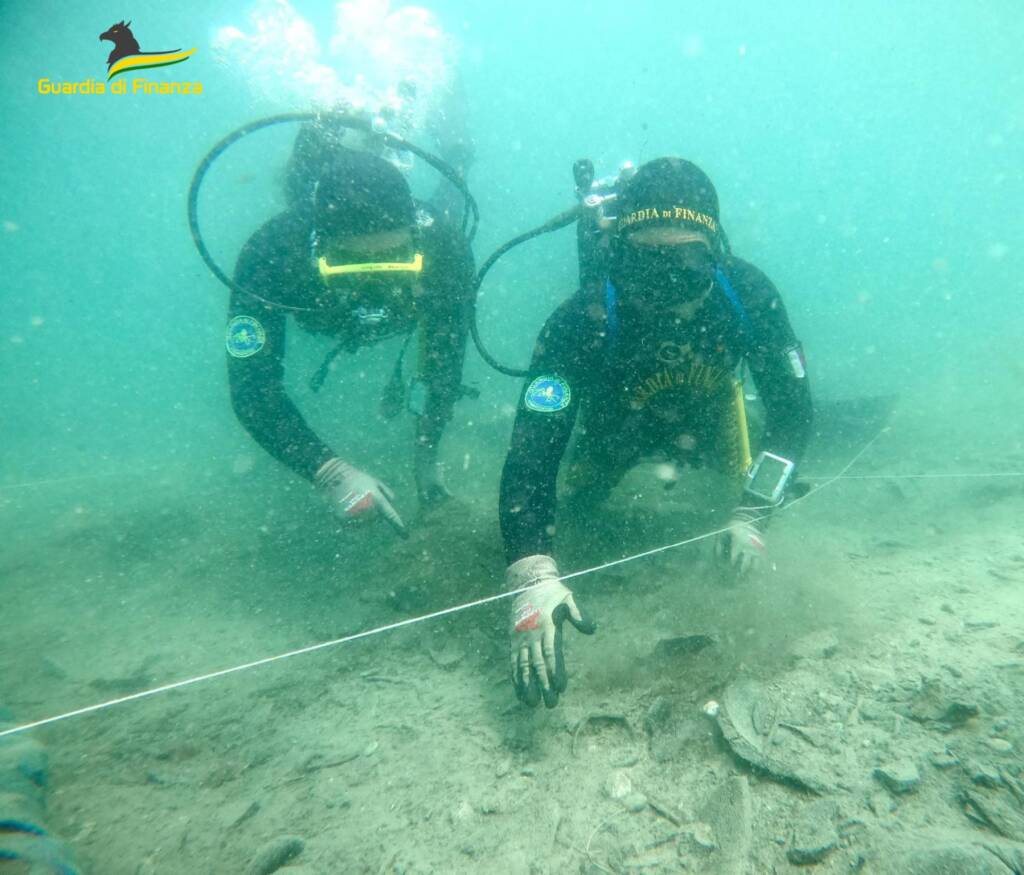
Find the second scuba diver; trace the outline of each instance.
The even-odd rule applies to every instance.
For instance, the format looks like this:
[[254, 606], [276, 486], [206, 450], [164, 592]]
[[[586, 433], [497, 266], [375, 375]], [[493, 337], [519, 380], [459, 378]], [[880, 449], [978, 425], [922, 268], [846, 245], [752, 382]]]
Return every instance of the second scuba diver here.
[[[756, 266], [727, 254], [719, 221], [718, 196], [709, 178], [695, 165], [679, 158], [662, 158], [641, 166], [617, 196], [607, 280], [581, 288], [552, 314], [539, 335], [518, 411], [501, 481], [500, 520], [507, 558], [506, 591], [530, 588], [514, 597], [510, 622], [511, 675], [518, 697], [527, 704], [554, 707], [567, 684], [560, 632], [566, 619], [587, 635], [596, 629], [562, 581], [552, 555], [555, 529], [556, 479], [575, 424], [580, 432], [565, 484], [578, 507], [602, 500], [629, 469], [646, 459], [691, 466], [715, 464], [745, 484], [727, 527], [715, 546], [718, 557], [738, 574], [747, 574], [764, 560], [764, 518], [783, 501], [810, 435], [812, 410], [803, 356], [777, 289]], [[751, 465], [740, 386], [734, 375], [742, 361], [748, 365], [767, 411], [761, 453]]]
[[[232, 406], [241, 424], [267, 452], [318, 488], [343, 522], [382, 517], [402, 536], [407, 533], [385, 475], [371, 461], [358, 458], [356, 447], [338, 451], [311, 428], [284, 388], [283, 376], [290, 314], [296, 328], [337, 339], [335, 352], [352, 352], [390, 337], [418, 335], [418, 399], [411, 391], [409, 406], [417, 416], [413, 464], [420, 504], [427, 507], [448, 497], [437, 456], [442, 433], [463, 390], [461, 380], [467, 332], [467, 300], [472, 291], [473, 263], [467, 239], [442, 211], [414, 200], [402, 171], [382, 157], [340, 144], [344, 132], [323, 123], [308, 123], [300, 129], [286, 176], [289, 209], [266, 222], [246, 243], [236, 264], [235, 282], [251, 294], [232, 291], [225, 339]], [[388, 393], [392, 414], [400, 410], [403, 391], [400, 359]]]

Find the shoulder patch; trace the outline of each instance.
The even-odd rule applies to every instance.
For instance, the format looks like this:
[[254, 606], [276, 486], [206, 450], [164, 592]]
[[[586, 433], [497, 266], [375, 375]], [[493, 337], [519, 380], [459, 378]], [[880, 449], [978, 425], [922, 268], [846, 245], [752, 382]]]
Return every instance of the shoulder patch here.
[[262, 349], [266, 340], [266, 333], [260, 322], [253, 317], [243, 315], [232, 318], [227, 326], [225, 342], [228, 354], [236, 358], [244, 358], [252, 356]]
[[524, 402], [527, 409], [538, 412], [556, 412], [566, 408], [571, 403], [571, 391], [569, 385], [562, 379], [556, 376], [545, 375], [536, 378], [530, 383], [525, 392]]

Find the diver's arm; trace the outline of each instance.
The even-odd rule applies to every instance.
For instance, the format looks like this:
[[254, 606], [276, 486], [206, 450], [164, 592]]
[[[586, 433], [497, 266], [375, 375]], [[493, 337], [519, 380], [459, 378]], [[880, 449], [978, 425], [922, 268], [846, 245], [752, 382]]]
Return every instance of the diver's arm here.
[[799, 464], [810, 438], [813, 418], [811, 395], [801, 346], [795, 335], [778, 291], [763, 273], [748, 264], [743, 272], [743, 283], [746, 287], [741, 294], [748, 305], [749, 328], [746, 349], [749, 366], [766, 411], [766, 425], [761, 448]]
[[[318, 469], [335, 454], [311, 429], [287, 394], [283, 384], [286, 326], [286, 315], [282, 309], [269, 306], [238, 292], [233, 292], [230, 301], [226, 342], [228, 373], [232, 406], [240, 423], [265, 450], [300, 476], [312, 481]], [[279, 279], [280, 258], [287, 256], [273, 247], [273, 226], [269, 223], [250, 239], [240, 255], [234, 278], [240, 285], [273, 301], [282, 294]], [[263, 336], [247, 348], [232, 339], [232, 333], [241, 328]]]
[[[525, 382], [500, 483], [499, 514], [507, 561], [511, 564], [526, 556], [551, 555], [554, 531], [557, 474], [577, 416], [581, 386], [574, 384], [581, 369], [574, 366], [570, 333], [563, 317], [567, 310], [565, 304], [549, 320], [539, 336], [529, 374]], [[561, 410], [532, 410], [526, 404], [527, 395], [538, 378], [557, 377], [565, 381], [571, 391], [570, 404]]]
[[[778, 291], [763, 273], [748, 263], [734, 259], [730, 273], [743, 305], [744, 316], [741, 331], [748, 363], [766, 410], [766, 422], [761, 444], [762, 449], [799, 465], [810, 436], [812, 413], [810, 393], [801, 349], [790, 324]], [[716, 537], [715, 554], [734, 574], [742, 577], [764, 567], [768, 558], [765, 531], [773, 510], [762, 494], [754, 494], [745, 490], [727, 525]]]
[[230, 333], [233, 319], [240, 317], [255, 320], [265, 333], [265, 341], [261, 349], [253, 354], [242, 357], [233, 352], [228, 338], [228, 372], [232, 406], [238, 420], [258, 444], [276, 459], [307, 480], [312, 481], [318, 469], [335, 454], [311, 429], [285, 391], [283, 383], [283, 364], [286, 318], [282, 312], [258, 306], [236, 294], [232, 299], [228, 323]]

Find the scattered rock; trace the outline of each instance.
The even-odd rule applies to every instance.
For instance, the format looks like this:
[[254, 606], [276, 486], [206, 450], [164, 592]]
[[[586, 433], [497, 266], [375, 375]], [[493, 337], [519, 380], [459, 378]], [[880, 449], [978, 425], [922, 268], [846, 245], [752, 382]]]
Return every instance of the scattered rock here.
[[987, 746], [993, 750], [1000, 753], [1008, 753], [1012, 751], [1013, 747], [1012, 743], [1004, 739], [996, 737], [986, 739]]
[[913, 846], [898, 850], [887, 863], [885, 871], [898, 872], [902, 875], [1011, 875], [1011, 871], [995, 856], [979, 844], [956, 844], [940, 840], [932, 843]]
[[633, 790], [632, 782], [628, 774], [621, 770], [614, 770], [605, 782], [604, 789], [609, 798], [614, 799], [622, 799], [629, 795]]
[[635, 791], [629, 793], [619, 800], [627, 810], [634, 813], [638, 813], [646, 809], [648, 802], [646, 796], [642, 793]]
[[1003, 782], [998, 769], [986, 763], [972, 759], [968, 759], [964, 764], [964, 769], [971, 781], [975, 784], [986, 787], [997, 788], [1001, 786]]
[[891, 712], [884, 705], [877, 701], [870, 699], [866, 699], [859, 703], [858, 712], [861, 719], [871, 722], [881, 721], [891, 716]]
[[835, 825], [838, 810], [835, 801], [822, 799], [805, 806], [800, 812], [794, 827], [792, 843], [786, 855], [791, 864], [804, 865], [821, 862], [838, 844], [839, 838]]
[[895, 794], [907, 794], [916, 790], [920, 782], [920, 774], [915, 764], [908, 760], [899, 760], [876, 768], [873, 775], [891, 792]]
[[951, 768], [959, 763], [959, 759], [953, 754], [947, 750], [933, 752], [929, 757], [930, 762], [936, 769], [945, 770]]
[[964, 724], [979, 713], [978, 706], [972, 702], [946, 691], [939, 679], [923, 679], [920, 687], [913, 696], [909, 704], [903, 711], [903, 715], [914, 721], [928, 725], [941, 731], [949, 731]]
[[960, 797], [965, 815], [972, 820], [990, 829], [997, 834], [1016, 841], [1024, 841], [1024, 815], [1011, 801], [1007, 794], [988, 788], [965, 788], [960, 789]]
[[270, 875], [285, 865], [300, 854], [304, 848], [304, 840], [296, 836], [282, 836], [270, 841], [258, 851], [249, 867], [248, 875]]
[[694, 845], [698, 848], [705, 851], [712, 851], [717, 849], [718, 845], [715, 840], [714, 833], [710, 825], [702, 821], [698, 821], [688, 825], [687, 830]]

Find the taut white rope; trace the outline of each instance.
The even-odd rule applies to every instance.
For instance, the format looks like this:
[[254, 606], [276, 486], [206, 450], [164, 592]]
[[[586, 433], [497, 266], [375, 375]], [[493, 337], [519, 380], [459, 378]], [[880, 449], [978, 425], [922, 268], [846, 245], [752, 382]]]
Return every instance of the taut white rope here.
[[[0, 731], [1, 738], [116, 706], [273, 663], [391, 631], [515, 596], [531, 588], [532, 585], [486, 597], [403, 620], [230, 667], [177, 681], [16, 726]], [[726, 527], [586, 569], [563, 575], [560, 580], [569, 580], [701, 541], [725, 532]], [[887, 429], [883, 429], [862, 448], [838, 474], [775, 512], [781, 512], [827, 487], [841, 478], [871, 447]], [[764, 519], [767, 515], [755, 519]]]

